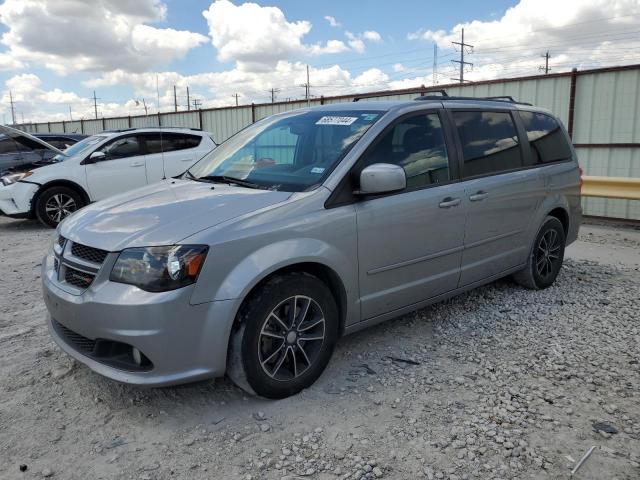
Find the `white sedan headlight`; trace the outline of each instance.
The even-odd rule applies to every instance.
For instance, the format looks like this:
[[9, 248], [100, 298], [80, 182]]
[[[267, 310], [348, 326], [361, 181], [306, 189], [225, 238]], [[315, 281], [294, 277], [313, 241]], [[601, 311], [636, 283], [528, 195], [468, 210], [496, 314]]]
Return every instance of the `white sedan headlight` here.
[[31, 170], [26, 172], [22, 172], [9, 174], [1, 177], [0, 180], [4, 186], [10, 185], [32, 175], [33, 173]]

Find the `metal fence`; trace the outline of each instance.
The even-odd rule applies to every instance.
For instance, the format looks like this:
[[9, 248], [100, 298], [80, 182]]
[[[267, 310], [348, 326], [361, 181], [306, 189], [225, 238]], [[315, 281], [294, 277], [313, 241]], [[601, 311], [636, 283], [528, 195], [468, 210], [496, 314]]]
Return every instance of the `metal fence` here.
[[[585, 175], [611, 177], [640, 178], [640, 68], [640, 64], [629, 66], [605, 68], [508, 79], [489, 80], [463, 84], [442, 85], [368, 94], [359, 101], [378, 100], [408, 100], [437, 88], [446, 90], [449, 95], [474, 96], [494, 96], [509, 95], [516, 99], [549, 109], [558, 114], [567, 127], [578, 153]], [[220, 143], [251, 123], [272, 114], [305, 107], [306, 101], [283, 102], [154, 114], [145, 116], [133, 116], [87, 120], [23, 124], [16, 127], [29, 132], [52, 133], [68, 132], [91, 134], [106, 130], [153, 126], [165, 126], [198, 128], [210, 132], [216, 142]], [[588, 215], [640, 220], [640, 201], [590, 197], [583, 200], [584, 213]], [[313, 98], [310, 102], [311, 106], [351, 101], [360, 95]]]

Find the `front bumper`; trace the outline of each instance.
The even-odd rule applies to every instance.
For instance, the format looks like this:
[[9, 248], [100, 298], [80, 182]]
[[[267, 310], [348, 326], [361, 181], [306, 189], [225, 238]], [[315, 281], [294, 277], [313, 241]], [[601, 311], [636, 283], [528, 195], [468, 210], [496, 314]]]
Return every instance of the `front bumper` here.
[[21, 217], [28, 216], [31, 211], [31, 206], [33, 198], [40, 185], [22, 182], [18, 182], [7, 186], [0, 185], [0, 213], [12, 217]]
[[[194, 286], [163, 293], [149, 293], [132, 286], [96, 279], [95, 284], [81, 294], [70, 293], [58, 286], [49, 264], [53, 261], [49, 255], [43, 263], [43, 290], [45, 303], [49, 314], [47, 321], [52, 337], [65, 352], [101, 375], [125, 383], [152, 386], [160, 386], [177, 384], [225, 375], [228, 340], [235, 313], [235, 302], [231, 300], [191, 305], [189, 301]], [[126, 364], [114, 362], [112, 358], [88, 353], [86, 349], [78, 348], [77, 336], [85, 341], [114, 342], [138, 349], [150, 362], [148, 369], [128, 368]]]

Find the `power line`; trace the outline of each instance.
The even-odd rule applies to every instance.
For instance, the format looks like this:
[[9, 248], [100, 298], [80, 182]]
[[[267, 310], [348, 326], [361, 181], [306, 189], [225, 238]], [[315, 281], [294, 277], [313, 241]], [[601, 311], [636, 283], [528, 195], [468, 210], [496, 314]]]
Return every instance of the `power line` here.
[[453, 63], [458, 63], [460, 68], [459, 79], [451, 79], [456, 80], [460, 82], [460, 83], [464, 83], [464, 69], [465, 65], [469, 65], [473, 66], [473, 64], [464, 60], [465, 47], [470, 47], [472, 50], [474, 45], [466, 44], [464, 40], [464, 28], [462, 28], [461, 37], [461, 42], [451, 42], [452, 44], [460, 46], [460, 60], [452, 60]]

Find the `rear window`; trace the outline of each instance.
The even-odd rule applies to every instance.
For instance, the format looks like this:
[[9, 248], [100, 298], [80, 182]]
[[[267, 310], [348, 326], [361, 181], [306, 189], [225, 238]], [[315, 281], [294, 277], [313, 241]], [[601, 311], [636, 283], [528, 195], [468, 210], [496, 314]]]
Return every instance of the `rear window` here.
[[511, 114], [507, 112], [481, 111], [453, 111], [455, 123], [462, 146], [464, 163], [464, 176], [468, 177], [493, 174], [523, 167], [523, 161], [516, 128]]
[[552, 117], [543, 113], [522, 111], [521, 110], [520, 115], [526, 131], [534, 164], [542, 164], [570, 159], [571, 157], [571, 150], [566, 138], [558, 122]]

